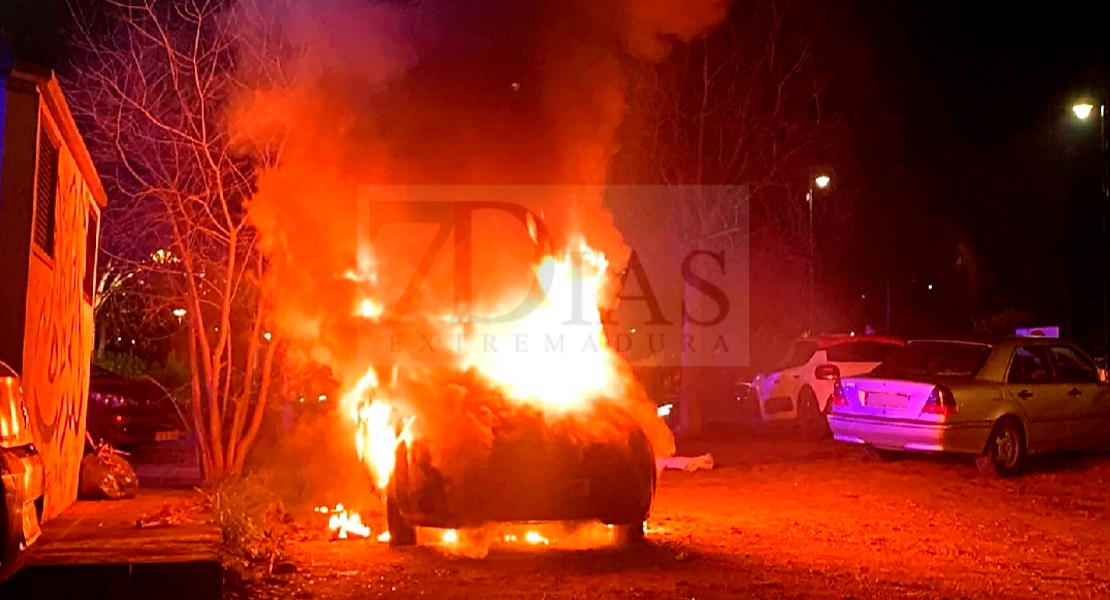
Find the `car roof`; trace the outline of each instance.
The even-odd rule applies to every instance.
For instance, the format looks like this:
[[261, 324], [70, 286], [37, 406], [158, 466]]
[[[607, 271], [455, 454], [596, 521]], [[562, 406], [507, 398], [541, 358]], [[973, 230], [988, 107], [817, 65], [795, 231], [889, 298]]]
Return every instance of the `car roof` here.
[[1060, 338], [1037, 337], [999, 336], [988, 337], [970, 336], [944, 339], [928, 339], [910, 340], [909, 345], [925, 343], [939, 343], [973, 345], [983, 346], [991, 349], [990, 355], [974, 379], [997, 382], [1004, 381], [1005, 374], [1014, 351], [1020, 346], [1035, 345], [1041, 345], [1066, 346], [1074, 349], [1085, 355], [1087, 354], [1073, 342]]
[[795, 342], [808, 341], [816, 344], [818, 350], [822, 350], [827, 349], [832, 346], [847, 343], [853, 343], [870, 342], [897, 345], [904, 345], [905, 341], [900, 338], [889, 336], [867, 335], [837, 334], [825, 334], [807, 338], [800, 338]]

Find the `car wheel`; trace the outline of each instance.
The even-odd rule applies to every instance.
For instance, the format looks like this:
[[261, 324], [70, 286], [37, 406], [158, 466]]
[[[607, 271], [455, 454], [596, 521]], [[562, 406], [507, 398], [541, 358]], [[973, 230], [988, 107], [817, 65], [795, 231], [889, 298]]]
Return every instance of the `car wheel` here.
[[763, 418], [756, 392], [750, 388], [741, 402], [741, 417], [743, 425], [747, 428], [749, 432], [757, 433], [762, 429], [763, 423]]
[[1001, 477], [1007, 477], [1020, 474], [1025, 464], [1026, 454], [1025, 438], [1023, 429], [1017, 422], [1007, 419], [997, 423], [991, 433], [984, 453], [976, 458], [976, 464], [981, 472]]
[[617, 527], [615, 541], [616, 545], [623, 548], [634, 547], [642, 544], [646, 542], [645, 529], [645, 522], [642, 521], [638, 523], [623, 525]]
[[816, 439], [827, 438], [831, 435], [827, 419], [820, 409], [814, 391], [808, 386], [800, 390], [797, 401], [797, 416], [799, 427], [803, 435], [809, 438]]
[[870, 445], [864, 447], [865, 456], [870, 460], [884, 462], [890, 462], [898, 460], [903, 457], [903, 452], [895, 450], [880, 449]]
[[407, 484], [407, 446], [403, 443], [397, 447], [395, 468], [386, 489], [385, 498], [385, 505], [390, 547], [412, 546], [416, 544], [416, 529], [406, 522], [400, 510], [399, 497], [398, 491], [403, 489]]

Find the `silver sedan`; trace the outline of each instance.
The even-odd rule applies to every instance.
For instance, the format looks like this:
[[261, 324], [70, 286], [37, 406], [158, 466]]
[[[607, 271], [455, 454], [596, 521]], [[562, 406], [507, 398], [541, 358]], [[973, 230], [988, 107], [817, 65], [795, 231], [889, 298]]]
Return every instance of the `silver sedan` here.
[[979, 469], [1003, 476], [1019, 473], [1029, 455], [1045, 451], [1090, 449], [1105, 446], [1110, 428], [1110, 387], [1106, 382], [1106, 373], [1075, 345], [1058, 339], [1038, 338], [1014, 338], [987, 344], [961, 341], [916, 341], [908, 344], [866, 375], [841, 379], [833, 389], [828, 422], [836, 440], [865, 445], [871, 454], [886, 460], [906, 451], [949, 452], [975, 455]]

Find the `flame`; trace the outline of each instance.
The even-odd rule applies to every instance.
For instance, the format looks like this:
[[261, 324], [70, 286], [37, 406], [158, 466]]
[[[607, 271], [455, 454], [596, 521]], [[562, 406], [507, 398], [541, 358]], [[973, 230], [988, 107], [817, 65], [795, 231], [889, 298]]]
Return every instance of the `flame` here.
[[535, 545], [546, 545], [550, 544], [550, 540], [543, 536], [539, 532], [531, 530], [526, 533], [525, 537], [525, 541], [530, 544]]
[[449, 544], [453, 544], [458, 543], [459, 539], [457, 530], [451, 529], [445, 531], [442, 538], [444, 543]]
[[[523, 317], [506, 324], [496, 324], [477, 327], [471, 337], [474, 343], [464, 345], [463, 368], [475, 368], [497, 385], [513, 400], [540, 405], [542, 409], [560, 412], [587, 407], [593, 399], [619, 394], [620, 372], [615, 368], [616, 354], [608, 345], [602, 325], [600, 307], [608, 303], [610, 275], [604, 254], [593, 250], [582, 240], [572, 250], [544, 258], [534, 271], [544, 289], [543, 298]], [[490, 352], [483, 341], [487, 339], [500, 340], [513, 346], [499, 352]]]
[[362, 523], [359, 513], [346, 510], [342, 504], [337, 504], [333, 510], [325, 506], [316, 507], [315, 512], [329, 515], [328, 528], [334, 539], [347, 539], [352, 535], [362, 538], [368, 538], [372, 534], [370, 527]]
[[363, 318], [372, 320], [380, 318], [383, 313], [383, 306], [379, 303], [369, 298], [363, 298], [359, 304], [358, 315]]
[[372, 367], [363, 376], [355, 387], [346, 395], [345, 404], [354, 406], [354, 418], [358, 427], [356, 438], [356, 448], [359, 458], [369, 467], [379, 489], [385, 489], [390, 479], [395, 466], [396, 452], [403, 430], [398, 431], [395, 411], [392, 405], [380, 394], [378, 377]]
[[[449, 339], [466, 340], [450, 350], [456, 354], [453, 369], [459, 372], [474, 371], [512, 403], [529, 405], [552, 417], [595, 410], [600, 399], [624, 398], [630, 375], [618, 353], [608, 344], [602, 321], [602, 309], [612, 300], [614, 279], [604, 254], [593, 249], [579, 238], [565, 251], [544, 257], [533, 271], [544, 292], [523, 316], [504, 322], [474, 322], [464, 319], [437, 319], [434, 326], [441, 328]], [[360, 459], [368, 466], [379, 490], [384, 490], [392, 477], [399, 443], [413, 436], [410, 427], [417, 416], [404, 414], [398, 407], [421, 406], [397, 388], [398, 370], [395, 366], [390, 386], [382, 386], [372, 366], [344, 397], [357, 426], [356, 446]], [[380, 314], [381, 304], [369, 298], [362, 300], [364, 316]], [[490, 338], [512, 346], [499, 351], [489, 351]], [[419, 380], [425, 375], [413, 372], [405, 376]], [[656, 409], [651, 406], [650, 417], [655, 418]], [[541, 535], [536, 543], [547, 543]]]

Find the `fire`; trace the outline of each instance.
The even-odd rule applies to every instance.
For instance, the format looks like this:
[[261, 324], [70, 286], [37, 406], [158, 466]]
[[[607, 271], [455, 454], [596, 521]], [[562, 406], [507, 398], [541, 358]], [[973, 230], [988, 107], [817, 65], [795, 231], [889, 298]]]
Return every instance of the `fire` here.
[[[545, 291], [542, 299], [523, 317], [504, 324], [481, 325], [470, 336], [474, 343], [464, 345], [462, 367], [475, 368], [498, 386], [514, 401], [538, 404], [542, 409], [558, 412], [584, 408], [594, 399], [619, 394], [620, 377], [615, 364], [617, 356], [607, 344], [601, 321], [601, 307], [609, 303], [611, 275], [604, 254], [594, 251], [583, 241], [578, 241], [572, 249], [555, 256], [548, 256], [535, 268], [535, 275]], [[513, 344], [502, 351], [491, 353], [484, 342], [487, 338]]]
[[363, 318], [372, 320], [380, 318], [383, 313], [383, 306], [380, 304], [369, 298], [363, 298], [359, 304], [358, 315]]
[[531, 530], [526, 533], [525, 537], [525, 541], [530, 544], [535, 545], [548, 545], [550, 542], [550, 540], [541, 535], [538, 531]]
[[379, 489], [384, 489], [388, 483], [395, 466], [396, 452], [401, 436], [396, 427], [396, 422], [393, 406], [383, 397], [378, 397], [379, 392], [378, 377], [371, 367], [346, 397], [345, 404], [353, 406], [358, 429], [356, 437], [356, 447], [359, 457], [369, 467]]
[[329, 515], [328, 528], [334, 539], [348, 539], [351, 535], [367, 539], [371, 534], [371, 528], [362, 523], [360, 515], [356, 512], [347, 511], [342, 504], [337, 504], [334, 509], [330, 509], [326, 506], [315, 507], [317, 513]]
[[[448, 331], [450, 339], [458, 339], [456, 371], [475, 370], [513, 402], [532, 405], [553, 416], [591, 409], [596, 399], [620, 397], [625, 380], [615, 351], [609, 346], [602, 325], [602, 308], [610, 301], [612, 277], [607, 258], [579, 239], [570, 250], [545, 257], [535, 268], [535, 275], [545, 293], [522, 317], [503, 323], [474, 323], [440, 318], [437, 325]], [[379, 489], [386, 489], [395, 466], [397, 448], [416, 416], [400, 414], [390, 396], [397, 391], [381, 385], [374, 368], [370, 368], [344, 398], [357, 424], [356, 447], [361, 460], [369, 467]], [[503, 352], [490, 352], [485, 345], [488, 339], [507, 340], [515, 344]], [[366, 298], [359, 313], [364, 316], [380, 314], [381, 304]]]

